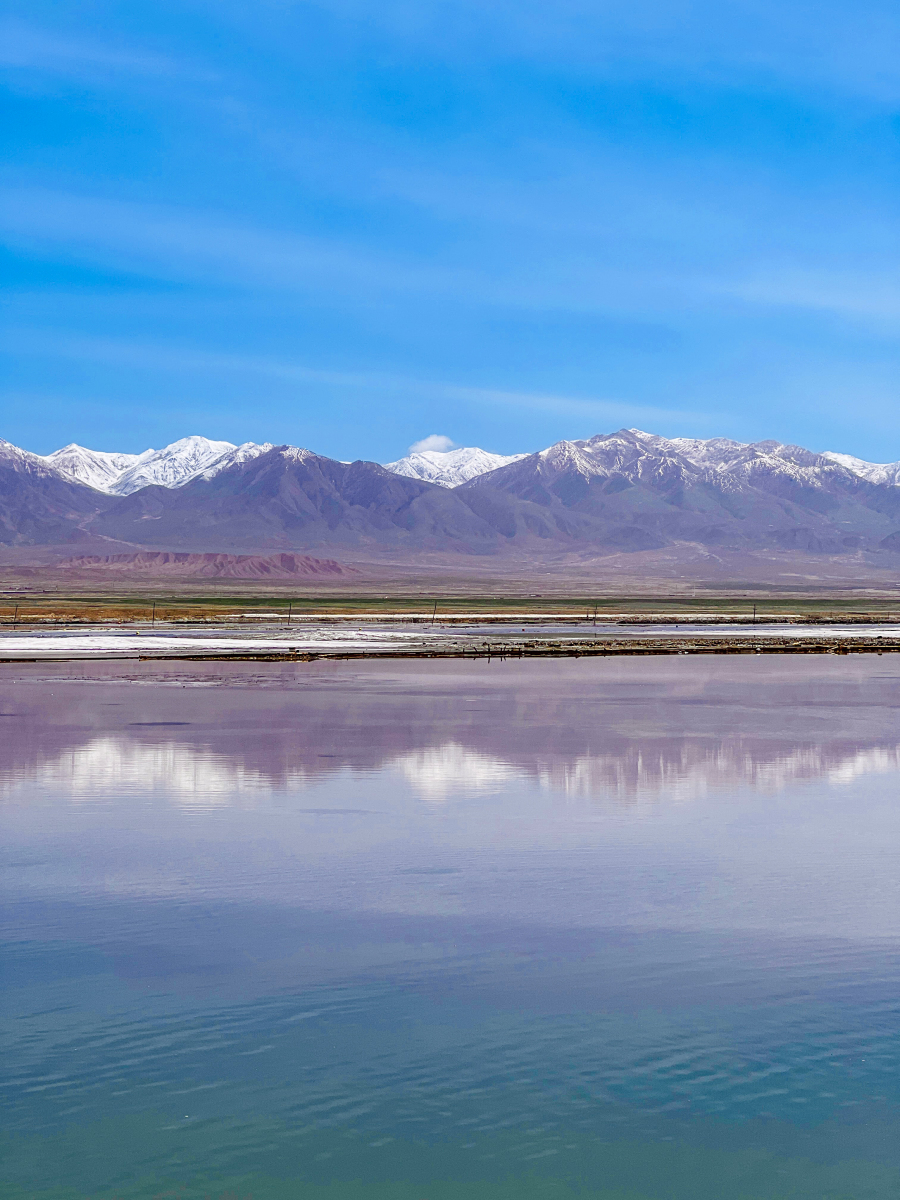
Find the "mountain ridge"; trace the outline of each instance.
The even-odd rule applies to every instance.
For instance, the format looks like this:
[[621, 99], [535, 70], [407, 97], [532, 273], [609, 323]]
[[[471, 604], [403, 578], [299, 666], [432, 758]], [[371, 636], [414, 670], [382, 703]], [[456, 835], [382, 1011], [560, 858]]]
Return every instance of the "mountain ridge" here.
[[[819, 453], [774, 441], [743, 443], [727, 439], [668, 439], [633, 428], [583, 439], [564, 440], [531, 455], [493, 456], [469, 447], [461, 463], [503, 462], [454, 486], [428, 481], [364, 460], [346, 464], [298, 446], [218, 443], [194, 437], [123, 463], [109, 455], [87, 460], [70, 445], [64, 471], [52, 454], [43, 458], [0, 440], [0, 543], [10, 546], [63, 545], [91, 540], [157, 551], [244, 554], [301, 552], [410, 557], [438, 554], [529, 559], [651, 551], [682, 544], [741, 553], [764, 551], [828, 555], [900, 552], [900, 487], [886, 464], [849, 465], [835, 452]], [[104, 491], [71, 474], [83, 464], [108, 473]], [[133, 487], [150, 461], [153, 483]]]
[[111, 495], [128, 495], [147, 486], [180, 487], [199, 475], [207, 478], [236, 462], [244, 461], [271, 448], [271, 444], [245, 443], [239, 446], [226, 441], [214, 441], [192, 434], [158, 450], [149, 449], [139, 454], [96, 451], [72, 443], [46, 456], [37, 456], [70, 481], [82, 483]]
[[[274, 444], [247, 442], [240, 445], [192, 434], [158, 450], [149, 449], [137, 454], [91, 450], [73, 442], [45, 456], [14, 447], [19, 454], [45, 463], [69, 481], [79, 482], [114, 495], [127, 495], [145, 486], [179, 487], [198, 476], [209, 478], [220, 470], [271, 450]], [[671, 448], [696, 465], [727, 471], [743, 456], [769, 452], [786, 452], [830, 461], [870, 482], [900, 485], [900, 462], [873, 463], [848, 454], [831, 451], [817, 452], [772, 440], [749, 443], [718, 437], [708, 439], [666, 438], [632, 428], [587, 439], [561, 441], [535, 453], [546, 456], [566, 446], [588, 447], [623, 434], [631, 435], [652, 449]], [[401, 459], [380, 465], [397, 474], [451, 488], [530, 456], [526, 454], [501, 455], [475, 447], [460, 447], [447, 451], [412, 451]], [[11, 448], [13, 444], [0, 439], [0, 444]]]

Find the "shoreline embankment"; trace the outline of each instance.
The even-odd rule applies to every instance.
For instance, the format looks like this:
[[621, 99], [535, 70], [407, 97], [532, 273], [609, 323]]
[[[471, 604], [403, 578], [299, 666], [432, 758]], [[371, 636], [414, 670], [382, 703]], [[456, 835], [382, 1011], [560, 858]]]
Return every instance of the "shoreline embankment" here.
[[0, 631], [0, 663], [22, 662], [127, 659], [146, 661], [161, 659], [178, 660], [309, 661], [335, 659], [386, 658], [506, 658], [663, 655], [900, 653], [900, 622], [779, 619], [753, 622], [742, 619], [649, 620], [630, 616], [617, 621], [526, 616], [498, 619], [481, 613], [438, 620], [404, 616], [304, 619], [291, 624], [269, 621], [240, 624], [111, 626], [27, 627]]

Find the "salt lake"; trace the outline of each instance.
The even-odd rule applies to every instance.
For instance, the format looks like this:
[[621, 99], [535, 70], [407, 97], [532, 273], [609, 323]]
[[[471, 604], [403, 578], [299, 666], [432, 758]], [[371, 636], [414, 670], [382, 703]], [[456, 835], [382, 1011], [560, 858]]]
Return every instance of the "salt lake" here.
[[900, 656], [890, 655], [456, 661], [7, 663], [0, 666], [4, 1115], [0, 1196], [7, 1200], [145, 1200], [158, 1196], [318, 1200], [590, 1197], [599, 1200], [882, 1198], [900, 1195]]

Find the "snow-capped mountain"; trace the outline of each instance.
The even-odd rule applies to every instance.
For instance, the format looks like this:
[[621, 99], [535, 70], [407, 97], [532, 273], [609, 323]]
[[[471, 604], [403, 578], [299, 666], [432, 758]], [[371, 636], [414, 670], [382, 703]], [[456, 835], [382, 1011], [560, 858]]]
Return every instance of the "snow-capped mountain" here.
[[[563, 441], [537, 453], [546, 468], [566, 457], [572, 465], [580, 454], [586, 476], [621, 469], [635, 470], [642, 455], [653, 461], [675, 457], [719, 476], [746, 477], [765, 469], [811, 478], [810, 474], [837, 466], [871, 483], [900, 487], [900, 462], [877, 464], [837, 452], [816, 453], [776, 442], [743, 443], [727, 438], [697, 439], [660, 437], [634, 428], [579, 441]], [[159, 450], [149, 449], [140, 454], [95, 451], [73, 443], [47, 455], [34, 455], [2, 442], [8, 453], [14, 450], [34, 464], [41, 462], [61, 477], [112, 495], [129, 495], [147, 486], [180, 487], [196, 478], [208, 479], [232, 466], [242, 464], [272, 449], [272, 444], [247, 442], [239, 446], [194, 435], [175, 442]], [[446, 451], [419, 451], [384, 466], [395, 474], [452, 489], [533, 456], [494, 454], [473, 446]]]
[[840, 555], [866, 548], [900, 551], [900, 486], [873, 483], [822, 454], [772, 441], [741, 443], [725, 439], [666, 439], [631, 428], [579, 441], [565, 441], [454, 488], [454, 494], [466, 493], [474, 511], [492, 521], [509, 538], [522, 538], [527, 531], [546, 539], [580, 542], [629, 550], [651, 550], [680, 543], [738, 549], [775, 549]]
[[23, 450], [0, 438], [0, 545], [48, 545], [68, 542], [83, 524], [96, 516], [99, 502], [108, 499], [92, 488], [68, 478], [43, 457]]
[[128, 495], [147, 486], [178, 487], [228, 453], [237, 449], [232, 443], [221, 441], [211, 441], [201, 436], [190, 436], [179, 440], [160, 450], [145, 452], [134, 465], [127, 469], [105, 490], [118, 495]]
[[199, 468], [182, 480], [178, 487], [197, 478], [207, 480], [229, 468], [243, 464], [273, 449], [273, 443], [258, 444], [251, 442], [247, 442], [226, 451], [206, 465]]
[[790, 483], [807, 487], [828, 488], [849, 475], [875, 483], [893, 485], [900, 483], [900, 464], [872, 464], [848, 456], [810, 451], [802, 447], [770, 440], [753, 443], [745, 443], [723, 438], [704, 439], [666, 438], [630, 428], [584, 440], [560, 442], [528, 458], [538, 460], [548, 469], [575, 468], [586, 477], [617, 475], [634, 482], [653, 479], [660, 481], [674, 471], [696, 480], [703, 479], [720, 487], [737, 487], [749, 483], [759, 487], [763, 480], [779, 480], [782, 487]]
[[72, 443], [44, 457], [46, 462], [68, 479], [85, 484], [101, 491], [109, 491], [121, 476], [153, 452], [149, 450], [140, 455], [90, 450], [75, 443]]
[[[833, 456], [774, 441], [744, 443], [722, 438], [707, 439], [665, 438], [636, 429], [623, 429], [611, 434], [601, 434], [586, 440], [562, 441], [522, 460], [518, 466], [508, 466], [489, 482], [502, 486], [504, 480], [535, 474], [544, 478], [562, 471], [579, 473], [584, 479], [615, 477], [633, 484], [641, 482], [662, 486], [665, 480], [704, 482], [728, 489], [748, 484], [759, 486], [764, 479], [790, 481], [810, 487], [826, 487], [842, 481], [846, 484], [853, 478], [868, 478], [862, 471], [852, 470]], [[862, 466], [880, 470], [876, 465], [853, 460]]]
[[25, 450], [4, 439], [0, 438], [0, 465], [6, 469], [18, 472], [27, 472], [60, 478], [60, 474], [44, 457]]
[[466, 447], [443, 452], [435, 451], [418, 451], [394, 462], [385, 464], [386, 468], [396, 474], [449, 488], [453, 488], [472, 479], [526, 457], [524, 454], [505, 456], [488, 452], [476, 447]]
[[900, 486], [900, 462], [886, 463], [872, 463], [848, 454], [826, 451], [817, 453], [799, 447], [772, 441], [744, 443], [725, 438], [697, 439], [678, 438], [666, 439], [634, 429], [627, 430], [653, 453], [668, 447], [697, 466], [710, 468], [718, 472], [737, 473], [745, 472], [751, 462], [758, 467], [765, 459], [772, 465], [777, 459], [780, 470], [785, 471], [789, 462], [807, 472], [820, 468], [827, 469], [828, 461], [837, 464], [858, 477], [873, 483]]
[[215, 442], [199, 437], [186, 438], [160, 451], [119, 457], [72, 446], [42, 457], [0, 441], [0, 545], [27, 546], [116, 541], [121, 547], [204, 553], [341, 550], [352, 546], [374, 555], [449, 551], [483, 557], [512, 551], [521, 558], [572, 553], [591, 556], [620, 552], [700, 547], [707, 556], [723, 551], [831, 555], [900, 553], [900, 472], [889, 464], [875, 464], [771, 441], [743, 443], [728, 439], [664, 438], [631, 428], [578, 441], [563, 441], [531, 455], [498, 456], [473, 448], [447, 452], [424, 451], [386, 467], [370, 462], [342, 463], [299, 447]]
[[111, 495], [129, 495], [147, 486], [180, 487], [195, 477], [210, 478], [219, 471], [248, 460], [271, 449], [271, 444], [260, 445], [250, 442], [237, 446], [227, 441], [213, 441], [197, 435], [184, 438], [159, 450], [149, 449], [140, 454], [95, 451], [73, 443], [48, 455], [31, 457], [44, 463], [54, 472], [70, 481], [81, 483]]
[[834, 452], [823, 452], [823, 456], [839, 464], [860, 477], [875, 483], [893, 485], [900, 485], [900, 462], [881, 464], [871, 463], [850, 455]]

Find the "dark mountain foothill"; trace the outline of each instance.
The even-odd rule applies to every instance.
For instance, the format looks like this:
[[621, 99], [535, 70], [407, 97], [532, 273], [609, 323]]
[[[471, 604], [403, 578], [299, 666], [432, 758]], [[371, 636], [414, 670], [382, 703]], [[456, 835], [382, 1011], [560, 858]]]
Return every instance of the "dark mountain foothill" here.
[[319, 559], [306, 555], [283, 553], [265, 556], [163, 551], [141, 551], [134, 553], [74, 556], [59, 563], [60, 568], [81, 571], [96, 570], [159, 576], [243, 579], [293, 579], [307, 577], [328, 577], [356, 575], [355, 569], [331, 559]]

